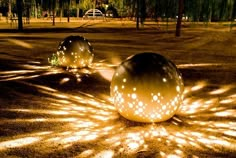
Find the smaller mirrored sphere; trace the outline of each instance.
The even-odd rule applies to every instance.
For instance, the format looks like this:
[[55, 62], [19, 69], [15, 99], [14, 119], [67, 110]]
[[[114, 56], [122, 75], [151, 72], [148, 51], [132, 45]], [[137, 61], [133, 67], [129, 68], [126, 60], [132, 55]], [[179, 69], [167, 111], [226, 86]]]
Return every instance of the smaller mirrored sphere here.
[[145, 52], [130, 57], [121, 63], [116, 69], [112, 79], [110, 89], [110, 93], [114, 103], [114, 105], [120, 114], [124, 117], [129, 120], [140, 122], [159, 122], [167, 120], [173, 116], [182, 102], [183, 98], [183, 94], [184, 86], [183, 82], [182, 77], [176, 66], [169, 60], [160, 54], [154, 53]]
[[66, 37], [63, 41], [61, 41], [58, 47], [57, 52], [52, 54], [51, 58], [49, 59], [49, 63], [54, 66], [59, 66], [73, 68], [78, 68], [87, 67], [92, 63], [94, 56], [92, 47], [88, 40], [81, 36], [68, 36], [70, 37]]

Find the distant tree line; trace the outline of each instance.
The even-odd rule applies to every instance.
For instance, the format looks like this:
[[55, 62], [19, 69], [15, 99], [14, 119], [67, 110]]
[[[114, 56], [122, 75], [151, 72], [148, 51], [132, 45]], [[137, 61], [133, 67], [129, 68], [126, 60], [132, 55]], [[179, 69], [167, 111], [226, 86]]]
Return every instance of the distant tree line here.
[[[178, 8], [179, 0], [22, 0], [23, 10], [23, 16], [25, 13], [27, 8], [30, 8], [30, 17], [38, 17], [45, 16], [46, 13], [51, 14], [54, 7], [56, 16], [70, 16], [82, 16], [83, 12], [87, 11], [89, 9], [93, 8], [97, 8], [104, 12], [108, 9], [113, 9], [118, 17], [136, 17], [137, 13], [144, 19], [148, 17], [152, 19], [158, 20], [158, 18], [176, 18], [178, 12]], [[192, 21], [226, 21], [230, 20], [235, 17], [236, 4], [235, 0], [185, 0], [183, 3], [183, 15], [187, 20]], [[4, 16], [9, 12], [12, 13], [17, 13], [17, 9], [16, 0], [0, 0], [0, 10]], [[139, 11], [137, 12], [137, 8], [139, 5]], [[81, 10], [80, 12], [77, 10]]]
[[28, 16], [37, 18], [44, 16], [49, 16], [53, 17], [53, 25], [54, 23], [54, 17], [67, 17], [69, 23], [71, 15], [77, 17], [82, 16], [85, 11], [92, 8], [99, 8], [104, 14], [107, 10], [111, 10], [116, 17], [121, 17], [136, 18], [137, 22], [137, 28], [139, 27], [139, 23], [143, 24], [146, 18], [149, 18], [157, 21], [161, 19], [166, 21], [171, 20], [177, 20], [181, 24], [182, 16], [185, 20], [190, 21], [197, 22], [201, 21], [205, 22], [220, 21], [234, 21], [236, 14], [236, 0], [0, 0], [0, 10], [3, 15], [8, 15], [14, 13], [20, 13], [24, 16], [26, 16], [28, 11], [29, 12]]

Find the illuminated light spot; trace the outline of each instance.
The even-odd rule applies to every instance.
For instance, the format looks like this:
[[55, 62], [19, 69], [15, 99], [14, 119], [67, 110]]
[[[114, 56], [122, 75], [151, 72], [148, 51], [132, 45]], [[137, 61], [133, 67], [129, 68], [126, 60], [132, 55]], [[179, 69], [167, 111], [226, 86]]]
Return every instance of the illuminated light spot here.
[[181, 155], [183, 154], [183, 151], [176, 149], [175, 152], [176, 154]]
[[95, 151], [91, 149], [87, 149], [89, 150], [86, 150], [81, 153], [80, 153], [78, 157], [79, 157], [83, 158], [88, 157], [94, 153]]
[[228, 86], [224, 86], [216, 90], [210, 92], [209, 94], [214, 95], [216, 95], [224, 93], [230, 90], [232, 87], [231, 85], [226, 85]]
[[83, 37], [81, 36], [69, 36], [66, 38], [61, 42], [60, 43], [58, 47], [57, 52], [52, 54], [51, 58], [49, 58], [49, 63], [54, 66], [59, 66], [73, 68], [80, 68], [88, 66], [92, 63], [94, 55], [92, 52], [93, 52], [93, 49], [89, 42]]
[[47, 135], [52, 133], [54, 133], [50, 131], [46, 131], [44, 132], [40, 132], [33, 134], [36, 135], [41, 135], [39, 136], [43, 135]]
[[37, 118], [33, 121], [38, 122], [42, 122], [47, 120], [48, 119], [41, 118]]
[[158, 98], [155, 94], [153, 97], [154, 102], [155, 100], [156, 102]]
[[123, 80], [123, 82], [126, 82], [127, 81], [125, 77]]
[[136, 88], [134, 86], [133, 91], [136, 91]]
[[155, 118], [155, 115], [153, 114], [151, 114], [151, 118]]
[[133, 108], [133, 104], [129, 103], [129, 108]]
[[180, 92], [180, 87], [178, 86], [176, 86], [176, 91], [179, 92]]
[[163, 82], [167, 82], [166, 78], [163, 78]]
[[102, 151], [97, 154], [96, 154], [94, 158], [112, 158], [114, 154], [114, 151], [110, 150], [105, 150], [103, 151]]
[[137, 97], [137, 96], [134, 92], [132, 95], [132, 99], [136, 99]]
[[137, 110], [141, 113], [144, 111], [142, 110], [144, 109], [140, 108]]
[[181, 156], [173, 154], [169, 154], [169, 155], [164, 156], [167, 158], [181, 158]]
[[122, 85], [122, 89], [126, 88], [124, 87], [126, 86]]
[[234, 116], [235, 114], [235, 110], [224, 110], [226, 111], [222, 111], [214, 113], [215, 116], [219, 116], [223, 117]]
[[49, 111], [50, 114], [59, 115], [68, 115], [70, 113], [66, 111]]
[[236, 133], [235, 130], [227, 130], [223, 132], [225, 133], [224, 134], [231, 136], [236, 137]]
[[167, 157], [166, 153], [165, 153], [162, 151], [160, 151], [160, 155], [163, 157]]
[[191, 91], [196, 91], [201, 89], [205, 87], [205, 86], [208, 84], [204, 81], [197, 83], [197, 85], [191, 88]]
[[228, 104], [234, 102], [234, 100], [232, 99], [223, 99], [225, 100], [221, 100], [220, 103], [223, 104]]
[[80, 139], [82, 141], [89, 141], [94, 140], [98, 137], [97, 134], [89, 134], [91, 135], [87, 135]]
[[135, 151], [139, 148], [139, 144], [136, 142], [131, 142], [127, 144], [129, 149], [131, 152]]
[[139, 106], [143, 106], [143, 102], [139, 101], [138, 104]]
[[56, 142], [60, 140], [62, 138], [58, 137], [53, 137], [55, 138], [50, 138], [45, 141], [47, 142]]
[[72, 137], [67, 137], [59, 141], [65, 144], [70, 143], [77, 141], [81, 139], [81, 137], [75, 136], [70, 136]]
[[63, 78], [60, 82], [60, 84], [63, 84], [69, 81], [71, 79], [69, 78]]
[[36, 142], [40, 140], [42, 138], [38, 137], [24, 137], [26, 138], [21, 138], [13, 140], [8, 141], [0, 142], [0, 150], [3, 150], [9, 148], [14, 148], [23, 146], [31, 144]]
[[172, 101], [171, 104], [173, 106], [176, 104], [174, 103], [176, 102]]

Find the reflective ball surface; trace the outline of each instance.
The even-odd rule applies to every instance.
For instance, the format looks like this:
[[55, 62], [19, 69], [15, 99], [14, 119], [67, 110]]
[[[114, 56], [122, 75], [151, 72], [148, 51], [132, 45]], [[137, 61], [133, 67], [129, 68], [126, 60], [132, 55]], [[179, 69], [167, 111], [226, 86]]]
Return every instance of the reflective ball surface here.
[[74, 68], [80, 68], [89, 66], [92, 62], [94, 57], [93, 50], [93, 49], [91, 45], [88, 40], [81, 36], [70, 36], [61, 41], [59, 45], [56, 53], [52, 55], [51, 59], [49, 59], [49, 62], [53, 65], [65, 67]]
[[183, 99], [183, 94], [184, 86], [182, 78], [180, 73], [175, 65], [171, 61], [167, 59], [163, 56], [155, 53], [150, 53], [145, 53], [137, 54], [127, 59], [120, 64], [116, 69], [111, 82], [110, 91], [114, 104], [120, 114], [124, 117], [129, 120], [140, 122], [159, 122], [167, 120], [173, 116], [177, 110], [181, 103]]

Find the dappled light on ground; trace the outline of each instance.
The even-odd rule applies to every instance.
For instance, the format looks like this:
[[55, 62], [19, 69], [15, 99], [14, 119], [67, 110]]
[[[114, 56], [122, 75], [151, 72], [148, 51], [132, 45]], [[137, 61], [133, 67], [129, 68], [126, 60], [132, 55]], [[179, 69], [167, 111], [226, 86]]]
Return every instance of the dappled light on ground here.
[[[236, 83], [230, 83], [227, 84], [219, 82], [215, 83], [208, 79], [200, 76], [199, 78], [194, 77], [196, 71], [206, 67], [216, 69], [217, 63], [212, 64], [208, 63], [207, 64], [201, 63], [193, 65], [177, 65], [183, 74], [185, 83], [184, 102], [174, 117], [165, 122], [147, 124], [129, 121], [120, 116], [113, 105], [109, 95], [110, 79], [114, 72], [115, 65], [103, 61], [93, 64], [90, 68], [78, 69], [69, 69], [57, 68], [44, 65], [37, 61], [27, 63], [22, 58], [17, 67], [0, 71], [0, 83], [2, 91], [0, 111], [1, 120], [0, 125], [0, 157], [14, 156], [25, 157], [66, 157], [138, 157], [186, 157], [191, 155], [197, 157], [212, 156], [233, 156], [236, 152], [236, 116]], [[194, 80], [185, 78], [193, 67], [197, 69], [192, 73]], [[221, 70], [217, 70], [227, 74], [227, 71]]]

